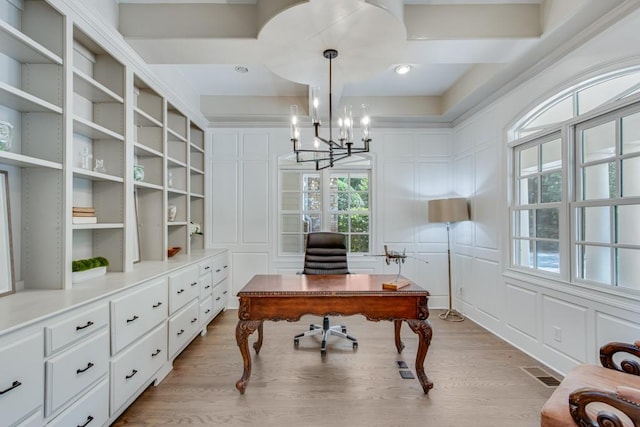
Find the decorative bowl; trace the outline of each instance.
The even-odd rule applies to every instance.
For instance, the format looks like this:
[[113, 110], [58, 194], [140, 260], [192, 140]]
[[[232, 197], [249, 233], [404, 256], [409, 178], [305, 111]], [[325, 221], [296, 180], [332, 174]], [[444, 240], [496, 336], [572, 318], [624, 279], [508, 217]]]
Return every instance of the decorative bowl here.
[[181, 251], [181, 247], [169, 247], [168, 250], [168, 257], [172, 257], [177, 254], [177, 253]]

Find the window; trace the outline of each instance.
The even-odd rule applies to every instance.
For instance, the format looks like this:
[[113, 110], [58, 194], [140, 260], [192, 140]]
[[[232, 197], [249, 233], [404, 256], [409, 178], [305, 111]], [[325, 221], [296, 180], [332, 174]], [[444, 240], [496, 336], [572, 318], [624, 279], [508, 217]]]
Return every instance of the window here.
[[297, 164], [287, 157], [280, 160], [280, 202], [279, 206], [280, 228], [280, 254], [299, 254], [304, 252], [306, 234], [310, 232], [326, 231], [339, 232], [346, 235], [348, 250], [352, 253], [369, 253], [371, 241], [370, 170], [370, 160], [358, 157], [348, 164], [341, 163], [342, 168], [336, 167], [319, 171], [312, 170]]
[[526, 115], [516, 124], [511, 133], [512, 192], [510, 205], [511, 219], [511, 266], [536, 274], [555, 276], [566, 281], [640, 291], [640, 220], [640, 103], [640, 70], [630, 69], [593, 79], [552, 97]]

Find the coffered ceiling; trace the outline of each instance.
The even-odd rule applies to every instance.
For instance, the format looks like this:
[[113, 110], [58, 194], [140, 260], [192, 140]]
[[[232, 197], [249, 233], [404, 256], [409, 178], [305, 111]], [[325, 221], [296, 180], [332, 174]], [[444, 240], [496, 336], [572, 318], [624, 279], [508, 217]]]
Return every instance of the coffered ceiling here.
[[[309, 86], [318, 86], [324, 95], [324, 115], [328, 101], [329, 62], [321, 53], [329, 47], [340, 52], [333, 62], [332, 90], [334, 106], [368, 104], [372, 116], [378, 123], [424, 125], [449, 123], [486, 101], [554, 51], [558, 53], [575, 36], [629, 0], [253, 0], [191, 0], [187, 2], [156, 0], [119, 0], [119, 30], [130, 45], [157, 71], [176, 75], [200, 97], [201, 110], [214, 126], [239, 124], [250, 125], [285, 123], [291, 104], [298, 104], [304, 112], [308, 106]], [[411, 72], [399, 76], [394, 70], [399, 64], [410, 64]]]

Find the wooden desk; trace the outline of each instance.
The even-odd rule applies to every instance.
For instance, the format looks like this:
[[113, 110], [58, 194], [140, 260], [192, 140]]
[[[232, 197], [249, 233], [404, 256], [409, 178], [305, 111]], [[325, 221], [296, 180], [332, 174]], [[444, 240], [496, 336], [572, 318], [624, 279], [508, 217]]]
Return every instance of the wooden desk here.
[[236, 387], [243, 395], [251, 374], [251, 358], [248, 347], [248, 337], [258, 328], [258, 339], [253, 346], [257, 354], [261, 350], [263, 338], [263, 320], [297, 322], [303, 314], [325, 315], [348, 315], [361, 314], [371, 321], [394, 321], [395, 343], [398, 353], [405, 347], [400, 338], [401, 322], [405, 321], [418, 336], [418, 347], [416, 356], [415, 371], [425, 394], [433, 387], [433, 383], [428, 379], [423, 366], [432, 336], [432, 329], [427, 319], [429, 315], [427, 304], [429, 293], [413, 283], [397, 291], [382, 290], [382, 282], [394, 280], [395, 275], [381, 275], [352, 274], [348, 275], [255, 275], [238, 294], [240, 299], [239, 320], [236, 329], [236, 340], [243, 358], [244, 370], [242, 377], [236, 382]]

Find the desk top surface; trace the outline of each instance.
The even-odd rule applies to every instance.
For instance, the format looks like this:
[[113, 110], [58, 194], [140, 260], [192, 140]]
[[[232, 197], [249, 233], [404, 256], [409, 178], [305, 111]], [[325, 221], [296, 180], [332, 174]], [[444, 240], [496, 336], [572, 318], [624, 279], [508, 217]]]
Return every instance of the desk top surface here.
[[413, 295], [428, 296], [429, 292], [414, 283], [397, 290], [382, 290], [382, 284], [395, 280], [396, 275], [358, 274], [348, 274], [346, 275], [255, 275], [238, 293], [238, 297], [247, 296], [273, 297], [288, 295], [313, 296], [320, 296], [333, 295], [337, 296], [358, 295], [386, 295], [390, 296], [397, 295]]

